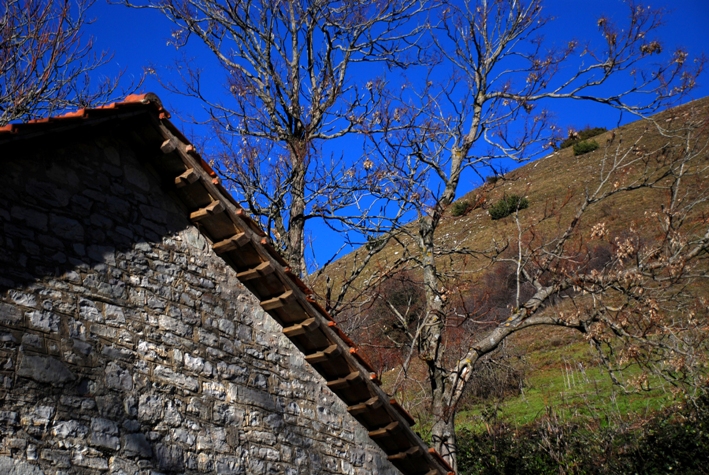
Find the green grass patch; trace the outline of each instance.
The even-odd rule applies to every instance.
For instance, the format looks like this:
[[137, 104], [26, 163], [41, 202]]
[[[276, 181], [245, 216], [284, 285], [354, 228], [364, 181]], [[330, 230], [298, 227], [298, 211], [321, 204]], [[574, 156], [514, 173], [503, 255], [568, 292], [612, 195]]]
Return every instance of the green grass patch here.
[[[597, 367], [586, 367], [570, 361], [556, 368], [548, 368], [530, 372], [528, 386], [520, 395], [493, 403], [488, 402], [475, 405], [459, 412], [455, 427], [475, 432], [484, 429], [489, 416], [490, 406], [493, 405], [500, 411], [494, 416], [499, 420], [512, 425], [528, 425], [546, 412], [547, 408], [553, 407], [563, 415], [565, 420], [571, 421], [579, 417], [592, 417], [599, 413], [610, 415], [646, 414], [662, 409], [672, 400], [671, 395], [659, 388], [647, 392], [626, 394], [618, 387], [614, 385], [606, 371]], [[639, 373], [639, 369], [630, 368], [622, 375], [627, 378]]]
[[[494, 405], [499, 411], [495, 416], [503, 422], [514, 425], [525, 425], [531, 423], [550, 407], [554, 407], [570, 418], [592, 416], [597, 413], [612, 414], [644, 414], [662, 409], [672, 400], [671, 394], [663, 390], [659, 380], [650, 381], [657, 388], [650, 391], [626, 394], [618, 386], [614, 385], [606, 370], [597, 365], [594, 351], [586, 342], [566, 342], [561, 338], [555, 346], [550, 346], [548, 340], [529, 346], [525, 363], [528, 367], [525, 387], [519, 395], [494, 402], [489, 401], [471, 405], [459, 411], [456, 420], [456, 427], [473, 431], [484, 429], [490, 406]], [[640, 374], [640, 368], [630, 367], [622, 373], [621, 378], [629, 379]]]

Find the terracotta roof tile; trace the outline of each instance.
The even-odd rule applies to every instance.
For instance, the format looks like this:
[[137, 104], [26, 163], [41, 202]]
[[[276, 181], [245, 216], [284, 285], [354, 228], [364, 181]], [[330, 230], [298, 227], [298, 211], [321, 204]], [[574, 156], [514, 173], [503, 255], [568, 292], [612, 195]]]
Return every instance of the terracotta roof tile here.
[[150, 107], [157, 111], [159, 118], [164, 119], [170, 118], [170, 114], [164, 109], [158, 96], [153, 93], [147, 93], [143, 94], [133, 94], [128, 96], [122, 101], [89, 108], [83, 108], [47, 118], [35, 119], [20, 123], [11, 123], [4, 126], [0, 127], [0, 136], [7, 133], [16, 134], [26, 131], [32, 131], [41, 125], [53, 125], [59, 123], [65, 123], [78, 120], [89, 120], [97, 117], [101, 115], [112, 114], [124, 110], [134, 108], [143, 108]]

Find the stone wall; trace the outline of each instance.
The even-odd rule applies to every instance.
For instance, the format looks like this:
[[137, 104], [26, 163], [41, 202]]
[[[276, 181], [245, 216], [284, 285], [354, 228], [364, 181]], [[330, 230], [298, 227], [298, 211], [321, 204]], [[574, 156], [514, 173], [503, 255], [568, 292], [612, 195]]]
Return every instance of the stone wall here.
[[66, 138], [66, 144], [30, 150], [27, 143], [3, 155], [3, 172], [0, 176], [0, 444], [0, 472], [23, 474], [97, 473], [382, 474], [398, 473], [288, 340], [220, 260], [200, 234], [127, 143], [107, 133], [93, 140]]

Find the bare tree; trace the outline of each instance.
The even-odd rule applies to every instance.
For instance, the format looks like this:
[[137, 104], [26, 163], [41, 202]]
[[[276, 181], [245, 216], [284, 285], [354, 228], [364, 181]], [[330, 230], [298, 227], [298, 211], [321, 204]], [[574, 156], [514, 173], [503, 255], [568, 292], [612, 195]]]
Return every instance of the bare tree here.
[[382, 83], [371, 69], [375, 63], [393, 66], [405, 63], [406, 39], [415, 34], [418, 28], [412, 19], [423, 8], [418, 0], [387, 0], [380, 2], [288, 1], [252, 0], [245, 1], [209, 0], [129, 2], [131, 6], [158, 9], [177, 25], [173, 42], [180, 48], [192, 37], [197, 37], [214, 54], [226, 78], [228, 93], [213, 94], [202, 87], [202, 72], [188, 63], [179, 66], [184, 78], [183, 84], [167, 85], [178, 92], [199, 98], [208, 108], [215, 133], [222, 145], [214, 156], [215, 164], [251, 213], [260, 220], [296, 272], [305, 275], [306, 223], [314, 219], [327, 219], [327, 224], [336, 228], [353, 225], [358, 228], [370, 218], [367, 225], [389, 216], [372, 209], [367, 196], [376, 185], [372, 163], [364, 159], [355, 164], [350, 156], [332, 152], [327, 143], [359, 131], [365, 117], [371, 114], [381, 100]]
[[[547, 45], [540, 35], [548, 25], [540, 0], [441, 1], [427, 9], [412, 0], [382, 2], [174, 0], [136, 2], [127, 0], [128, 5], [158, 9], [175, 23], [174, 41], [179, 47], [195, 35], [210, 50], [226, 74], [228, 98], [215, 98], [202, 86], [202, 72], [187, 63], [180, 66], [186, 82], [174, 88], [205, 102], [224, 148], [216, 161], [250, 212], [259, 218], [296, 271], [305, 275], [305, 229], [307, 221], [321, 218], [334, 227], [353, 226], [372, 240], [355, 263], [336, 278], [342, 289], [336, 297], [325, 296], [327, 308], [339, 307], [344, 300], [354, 300], [397, 268], [406, 267], [421, 271], [425, 301], [420, 310], [406, 298], [399, 306], [380, 301], [401, 323], [392, 339], [398, 344], [408, 339], [410, 358], [417, 355], [427, 366], [433, 417], [433, 444], [455, 467], [455, 409], [478, 360], [493, 351], [513, 332], [539, 324], [565, 325], [585, 331], [601, 321], [544, 314], [550, 303], [588, 289], [582, 289], [587, 267], [571, 265], [580, 259], [570, 256], [588, 209], [618, 193], [659, 186], [671, 177], [665, 171], [647, 175], [639, 182], [608, 190], [609, 177], [624, 171], [626, 150], [613, 151], [598, 188], [586, 195], [562, 232], [533, 245], [534, 226], [519, 223], [517, 243], [484, 252], [445, 242], [437, 233], [446, 209], [455, 200], [463, 174], [495, 165], [497, 159], [525, 160], [544, 153], [544, 146], [555, 139], [549, 113], [541, 108], [554, 101], [593, 101], [643, 118], [692, 88], [702, 63], [691, 63], [685, 52], [663, 53], [661, 43], [651, 37], [660, 22], [660, 12], [630, 3], [627, 23], [620, 27], [604, 16], [597, 21], [601, 42]], [[484, 257], [482, 267], [497, 263], [515, 268], [514, 306], [506, 321], [493, 320], [473, 327], [458, 355], [447, 346], [448, 330], [475, 315], [475, 310], [454, 303], [444, 261], [459, 256]], [[329, 156], [332, 141], [356, 132], [372, 139], [360, 163]], [[365, 68], [375, 61], [407, 66], [406, 49], [416, 53], [416, 65], [401, 84], [378, 79]], [[392, 262], [372, 262], [373, 253], [394, 241], [402, 251]], [[690, 261], [703, 254], [705, 238], [694, 238], [683, 252]], [[418, 214], [414, 226], [403, 227], [401, 219], [413, 208]], [[428, 11], [427, 39], [418, 36]], [[379, 265], [362, 276], [363, 264]], [[522, 291], [522, 282], [533, 292], [530, 297]], [[431, 42], [429, 50], [410, 49]], [[617, 266], [630, 262], [618, 256]]]
[[[431, 17], [430, 32], [440, 60], [419, 82], [412, 78], [399, 96], [388, 101], [386, 115], [393, 125], [406, 122], [411, 127], [390, 129], [373, 136], [370, 152], [386, 163], [387, 179], [408, 190], [406, 205], [418, 208], [418, 220], [410, 228], [395, 265], [421, 270], [426, 305], [407, 332], [411, 350], [427, 365], [433, 425], [433, 445], [455, 466], [456, 444], [454, 422], [457, 405], [479, 359], [495, 350], [511, 333], [539, 324], [569, 326], [599, 339], [599, 346], [610, 332], [625, 342], [642, 341], [643, 348], [676, 351], [678, 364], [693, 360], [679, 335], [667, 336], [666, 347], [657, 342], [656, 334], [639, 322], [645, 307], [626, 286], [624, 279], [637, 279], [632, 289], [643, 279], [655, 279], [657, 292], [665, 292], [662, 275], [679, 265], [684, 270], [706, 253], [706, 228], [683, 237], [681, 249], [671, 247], [676, 238], [660, 241], [641, 258], [637, 245], [615, 246], [613, 259], [602, 270], [590, 271], [576, 246], [582, 221], [589, 209], [617, 194], [643, 188], [686, 185], [686, 173], [700, 173], [694, 161], [705, 146], [678, 151], [670, 162], [655, 162], [654, 151], [638, 155], [629, 148], [607, 149], [599, 182], [590, 187], [578, 207], [568, 218], [560, 234], [549, 234], [540, 244], [536, 226], [518, 224], [518, 239], [484, 252], [453, 243], [437, 235], [444, 213], [455, 198], [464, 172], [480, 172], [502, 158], [521, 160], [540, 155], [555, 138], [549, 113], [541, 108], [557, 100], [594, 101], [643, 118], [692, 88], [703, 62], [690, 64], [684, 51], [663, 56], [661, 43], [651, 38], [660, 21], [661, 12], [630, 3], [627, 23], [620, 27], [604, 16], [597, 21], [601, 41], [581, 46], [575, 39], [561, 46], [545, 44], [541, 34], [548, 25], [540, 0], [484, 0], [475, 2], [443, 2]], [[454, 303], [455, 283], [447, 278], [448, 261], [466, 256], [484, 258], [482, 266], [500, 264], [514, 268], [515, 287], [509, 291], [515, 303], [504, 320], [471, 327], [462, 347], [451, 345], [450, 330], [476, 314], [475, 310]], [[582, 291], [587, 294], [573, 315], [548, 313], [550, 303]], [[641, 163], [648, 165], [634, 182], [616, 185], [621, 175]], [[670, 211], [680, 215], [670, 221], [687, 225], [687, 200]], [[636, 311], [634, 323], [618, 326], [620, 315]], [[697, 123], [676, 133], [688, 140], [695, 135]], [[654, 263], [653, 271], [646, 267], [650, 254]], [[698, 196], [692, 203], [701, 204], [706, 198]], [[522, 292], [522, 282], [528, 287], [529, 295]], [[376, 270], [380, 276], [393, 270]], [[679, 320], [685, 313], [672, 312]]]
[[0, 6], [0, 125], [16, 120], [27, 120], [51, 115], [68, 108], [88, 106], [108, 100], [117, 88], [119, 78], [108, 79], [92, 84], [90, 80], [93, 73], [109, 59], [106, 53], [92, 54], [92, 40], [82, 42], [82, 29], [87, 22], [86, 15], [94, 0], [78, 0], [74, 2], [62, 0], [5, 0]]

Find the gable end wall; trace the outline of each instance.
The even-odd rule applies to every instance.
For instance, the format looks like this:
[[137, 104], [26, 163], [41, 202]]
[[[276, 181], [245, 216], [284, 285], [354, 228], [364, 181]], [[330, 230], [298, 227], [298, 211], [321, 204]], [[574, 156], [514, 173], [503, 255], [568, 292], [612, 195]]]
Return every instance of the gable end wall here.
[[312, 369], [221, 260], [214, 255], [206, 241], [125, 143], [109, 134], [96, 139], [33, 152], [17, 148], [3, 156], [4, 170], [0, 180], [0, 473], [7, 473], [12, 468], [26, 474], [93, 473], [345, 474], [398, 473]]

